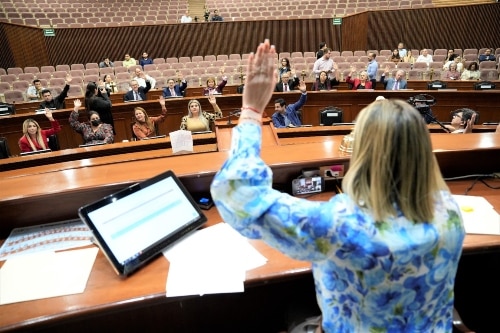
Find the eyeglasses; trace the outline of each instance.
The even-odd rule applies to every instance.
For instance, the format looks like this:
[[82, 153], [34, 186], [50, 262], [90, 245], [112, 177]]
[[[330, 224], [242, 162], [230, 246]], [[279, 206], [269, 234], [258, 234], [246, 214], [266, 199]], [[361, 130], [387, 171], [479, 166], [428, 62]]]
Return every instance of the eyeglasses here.
[[460, 115], [456, 114], [454, 114], [453, 117], [456, 117], [462, 119], [462, 117]]

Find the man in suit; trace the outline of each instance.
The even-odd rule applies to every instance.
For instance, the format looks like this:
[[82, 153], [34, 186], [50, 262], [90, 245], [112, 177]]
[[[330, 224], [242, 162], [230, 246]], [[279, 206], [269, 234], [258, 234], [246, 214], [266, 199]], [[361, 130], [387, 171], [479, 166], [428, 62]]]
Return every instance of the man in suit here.
[[66, 77], [65, 85], [62, 91], [58, 96], [54, 97], [49, 89], [42, 89], [41, 93], [43, 100], [38, 108], [42, 109], [48, 108], [51, 109], [65, 109], [65, 99], [67, 95], [70, 88], [70, 84], [72, 79], [71, 75], [68, 74]]
[[163, 87], [163, 96], [164, 98], [177, 97], [183, 97], [184, 95], [184, 91], [187, 87], [187, 82], [186, 80], [182, 78], [182, 74], [180, 74], [179, 73], [178, 80], [180, 80], [180, 84], [175, 84], [175, 80], [171, 77], [167, 82], [167, 87]]
[[[286, 92], [294, 90], [299, 84], [299, 78], [295, 75], [295, 71], [293, 69], [291, 72], [287, 72], [281, 75], [281, 82], [278, 82], [275, 87], [275, 92]], [[293, 75], [293, 79], [290, 79], [290, 75]]]
[[146, 79], [146, 87], [144, 88], [140, 86], [136, 80], [132, 80], [130, 83], [131, 90], [127, 92], [124, 96], [124, 100], [125, 102], [132, 101], [138, 101], [145, 100], [147, 99], [146, 95], [149, 90], [151, 89], [151, 85], [149, 81], [149, 80]]
[[296, 103], [287, 105], [284, 99], [280, 98], [275, 100], [275, 112], [272, 116], [273, 125], [277, 128], [294, 127], [301, 126], [302, 124], [298, 112], [305, 103], [307, 99], [307, 94], [305, 82], [301, 80], [299, 87], [301, 94], [300, 99]]
[[385, 86], [385, 90], [396, 90], [407, 89], [407, 82], [404, 78], [405, 74], [405, 70], [398, 70], [394, 78], [385, 79], [386, 74], [389, 72], [389, 68], [386, 68], [385, 72], [381, 75], [380, 82], [381, 83]]

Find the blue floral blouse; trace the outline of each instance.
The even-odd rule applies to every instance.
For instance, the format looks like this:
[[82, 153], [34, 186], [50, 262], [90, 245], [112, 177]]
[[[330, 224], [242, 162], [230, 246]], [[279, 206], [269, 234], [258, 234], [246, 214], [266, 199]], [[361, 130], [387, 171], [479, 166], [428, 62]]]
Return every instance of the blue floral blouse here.
[[381, 222], [375, 222], [367, 210], [363, 209], [344, 194], [335, 195], [327, 202], [316, 202], [294, 197], [272, 189], [272, 170], [260, 159], [261, 143], [261, 127], [250, 123], [234, 127], [231, 155], [214, 178], [211, 188], [212, 196], [223, 219], [246, 237], [254, 239], [260, 239], [294, 259], [311, 261], [318, 303], [322, 311], [324, 332], [348, 332], [365, 333], [402, 332], [451, 332], [455, 276], [465, 234], [459, 208], [449, 192], [443, 191], [435, 196], [435, 220], [428, 223], [413, 223], [400, 214]]

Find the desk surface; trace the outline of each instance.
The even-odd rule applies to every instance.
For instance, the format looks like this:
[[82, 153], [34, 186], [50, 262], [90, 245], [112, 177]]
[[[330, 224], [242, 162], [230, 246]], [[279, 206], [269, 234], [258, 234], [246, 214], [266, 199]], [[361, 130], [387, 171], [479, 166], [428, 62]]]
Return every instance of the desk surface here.
[[[128, 307], [145, 306], [150, 303], [161, 302], [180, 302], [184, 298], [165, 298], [165, 284], [168, 273], [169, 263], [164, 257], [160, 256], [127, 279], [122, 279], [117, 276], [100, 250], [84, 293], [79, 294], [0, 306], [0, 331], [21, 328], [27, 329], [55, 324], [63, 325], [65, 321], [80, 317], [85, 317], [99, 312], [108, 313]], [[252, 240], [251, 244], [268, 259], [268, 264], [247, 272], [245, 284], [246, 288], [256, 287], [271, 282], [278, 283], [282, 280], [310, 272], [310, 263], [290, 259], [260, 241]], [[464, 241], [464, 254], [471, 254], [478, 251], [498, 250], [500, 246], [500, 236], [478, 235], [467, 235]], [[500, 213], [500, 198], [495, 191], [478, 182], [468, 195], [482, 195], [493, 204], [496, 210]], [[471, 184], [471, 180], [449, 182], [450, 189], [457, 194], [463, 194]], [[216, 209], [212, 208], [206, 213], [209, 220], [208, 225], [219, 223], [221, 219]], [[314, 200], [328, 200], [331, 194], [326, 192], [310, 198]], [[492, 185], [500, 186], [500, 180], [496, 180]]]

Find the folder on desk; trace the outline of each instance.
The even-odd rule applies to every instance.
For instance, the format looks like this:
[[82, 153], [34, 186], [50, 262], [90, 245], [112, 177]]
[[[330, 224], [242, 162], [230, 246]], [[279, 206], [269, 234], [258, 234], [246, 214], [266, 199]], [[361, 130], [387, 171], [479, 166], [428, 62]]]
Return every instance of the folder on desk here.
[[460, 208], [464, 224], [464, 228], [468, 234], [481, 234], [500, 235], [500, 215], [496, 212], [494, 208], [484, 197], [463, 195], [452, 195], [457, 202]]

